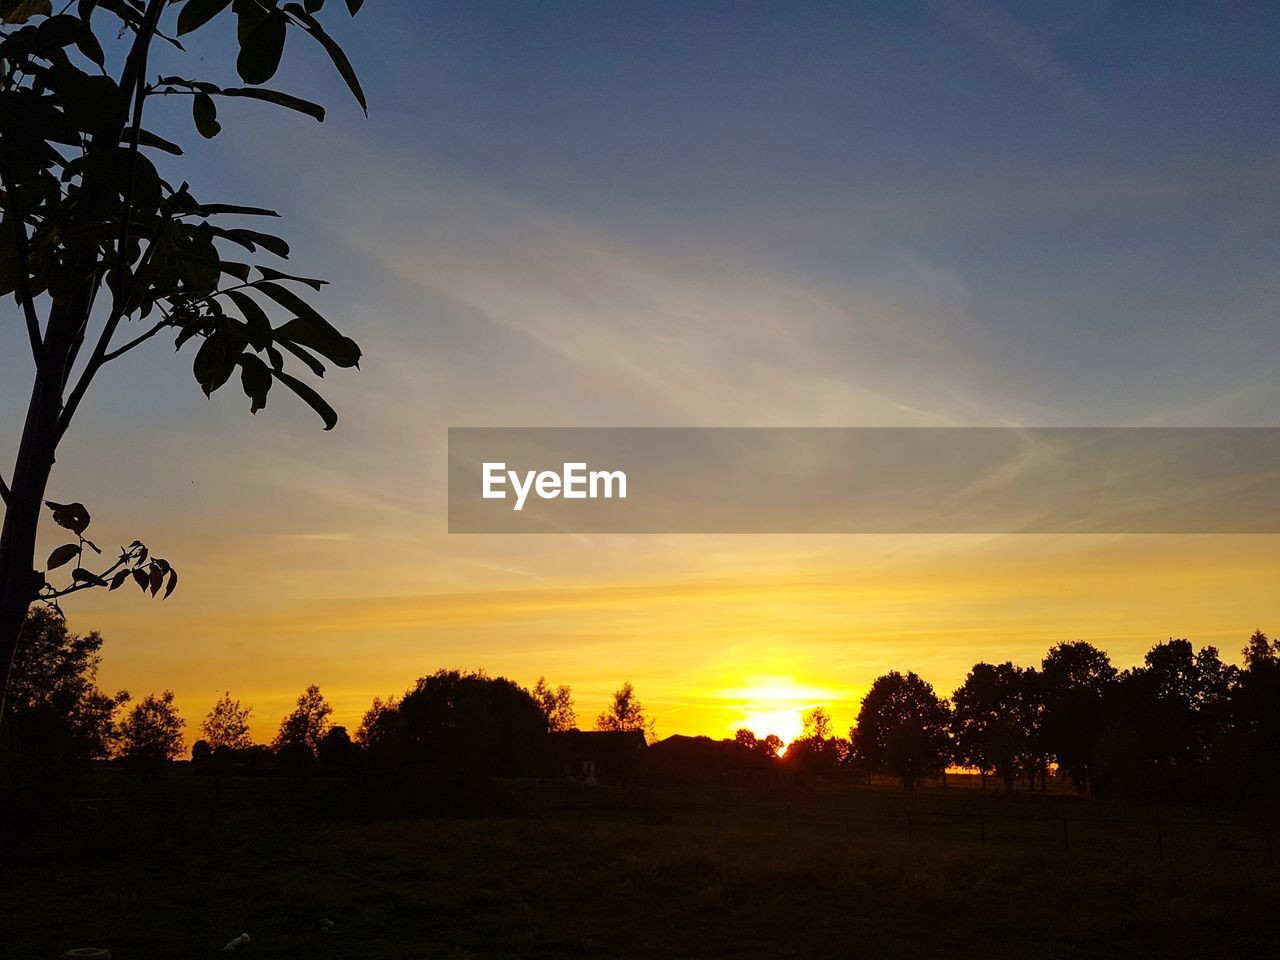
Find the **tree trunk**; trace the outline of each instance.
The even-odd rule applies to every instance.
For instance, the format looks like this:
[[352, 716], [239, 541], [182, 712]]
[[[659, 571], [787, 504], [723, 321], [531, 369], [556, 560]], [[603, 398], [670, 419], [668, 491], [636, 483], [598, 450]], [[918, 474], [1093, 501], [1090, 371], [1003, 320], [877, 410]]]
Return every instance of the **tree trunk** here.
[[29, 607], [36, 597], [41, 581], [34, 568], [34, 551], [41, 508], [55, 453], [57, 438], [57, 420], [61, 410], [60, 389], [48, 389], [48, 379], [37, 375], [14, 468], [10, 499], [5, 511], [3, 526], [0, 530], [0, 681], [0, 724], [3, 723], [9, 675], [17, 652], [18, 639]]

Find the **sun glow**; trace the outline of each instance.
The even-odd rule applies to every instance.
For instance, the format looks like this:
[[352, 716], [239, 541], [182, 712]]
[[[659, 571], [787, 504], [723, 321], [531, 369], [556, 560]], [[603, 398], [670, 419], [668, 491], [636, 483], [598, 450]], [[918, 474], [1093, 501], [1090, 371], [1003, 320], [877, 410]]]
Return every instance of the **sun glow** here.
[[746, 680], [742, 686], [718, 690], [716, 698], [734, 702], [738, 719], [729, 725], [730, 734], [743, 726], [762, 738], [769, 734], [776, 734], [787, 744], [803, 734], [803, 712], [814, 707], [845, 699], [846, 692], [805, 685], [789, 677], [753, 677]]

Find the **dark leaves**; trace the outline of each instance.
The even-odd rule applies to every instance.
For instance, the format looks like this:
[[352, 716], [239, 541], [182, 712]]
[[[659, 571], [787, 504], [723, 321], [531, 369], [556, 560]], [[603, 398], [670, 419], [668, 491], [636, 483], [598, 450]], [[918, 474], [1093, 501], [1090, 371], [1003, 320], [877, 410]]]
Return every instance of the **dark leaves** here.
[[361, 354], [360, 348], [352, 339], [343, 335], [307, 303], [291, 291], [277, 283], [264, 281], [256, 287], [277, 303], [295, 314], [295, 318], [287, 322], [275, 331], [277, 341], [290, 342], [310, 348], [340, 367], [357, 367]]
[[46, 570], [53, 570], [66, 564], [80, 554], [80, 546], [77, 544], [65, 544], [54, 549], [49, 556], [46, 565]]
[[177, 35], [181, 36], [193, 31], [206, 23], [229, 5], [232, 0], [187, 0], [179, 14], [177, 24]]
[[[356, 74], [343, 50], [324, 30], [311, 14], [297, 3], [286, 3], [283, 9], [299, 19], [306, 30], [324, 47], [335, 67], [366, 115], [368, 111], [366, 99]], [[348, 0], [349, 10], [352, 3]]]
[[259, 19], [240, 36], [240, 51], [237, 61], [237, 72], [244, 81], [251, 84], [262, 84], [270, 80], [277, 71], [283, 51], [287, 22], [285, 15], [280, 10], [274, 10]]
[[226, 88], [219, 91], [222, 96], [251, 98], [275, 104], [310, 116], [319, 121], [323, 121], [325, 116], [325, 109], [320, 105], [295, 96], [274, 90], [251, 88]]
[[90, 514], [82, 503], [61, 504], [46, 500], [46, 505], [52, 512], [53, 519], [58, 525], [71, 530], [78, 535], [83, 533], [90, 523]]
[[208, 93], [198, 92], [193, 97], [193, 118], [198, 132], [207, 139], [212, 139], [220, 132], [221, 126], [216, 118], [217, 109], [214, 100]]
[[333, 408], [315, 391], [307, 385], [288, 374], [281, 371], [272, 371], [273, 375], [283, 383], [321, 416], [326, 431], [332, 429], [337, 423], [337, 415]]
[[228, 335], [218, 332], [208, 337], [201, 346], [196, 355], [193, 364], [193, 372], [206, 397], [226, 383], [234, 369], [242, 345], [234, 342]]
[[238, 358], [241, 369], [241, 382], [245, 393], [251, 400], [251, 413], [255, 413], [266, 406], [266, 399], [272, 383], [271, 371], [261, 359], [249, 353]]
[[72, 580], [76, 583], [86, 583], [95, 586], [108, 586], [107, 581], [100, 576], [82, 567], [77, 567], [72, 573]]

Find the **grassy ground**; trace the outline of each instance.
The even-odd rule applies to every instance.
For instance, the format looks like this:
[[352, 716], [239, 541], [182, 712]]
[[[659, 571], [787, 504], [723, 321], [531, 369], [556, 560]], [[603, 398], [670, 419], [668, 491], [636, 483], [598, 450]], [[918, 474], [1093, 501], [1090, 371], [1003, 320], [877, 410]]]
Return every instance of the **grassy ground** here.
[[[602, 790], [549, 795], [521, 787], [512, 813], [487, 819], [375, 820], [333, 813], [353, 785], [171, 778], [150, 782], [112, 781], [87, 808], [60, 818], [27, 845], [39, 853], [0, 868], [0, 955], [15, 960], [54, 958], [71, 946], [106, 945], [118, 960], [212, 956], [241, 931], [252, 934], [251, 957], [447, 958], [956, 957], [1231, 957], [1260, 952], [1280, 941], [1280, 868], [1270, 864], [1253, 816], [1212, 827], [1198, 810], [1108, 809], [1071, 797], [1004, 797], [970, 790], [924, 791], [909, 799], [884, 787], [612, 794]], [[323, 915], [339, 925], [333, 936], [316, 933], [313, 922]]]

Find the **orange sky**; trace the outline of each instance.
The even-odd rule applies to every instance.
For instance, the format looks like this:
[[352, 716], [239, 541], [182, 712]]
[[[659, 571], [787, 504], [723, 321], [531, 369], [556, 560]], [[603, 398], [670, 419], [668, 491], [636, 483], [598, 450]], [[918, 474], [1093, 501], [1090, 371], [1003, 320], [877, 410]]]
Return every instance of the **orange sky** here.
[[[360, 577], [325, 579], [310, 572], [351, 563], [351, 544], [338, 540], [314, 540], [290, 562], [262, 555], [266, 568], [211, 566], [217, 550], [193, 550], [179, 593], [162, 605], [127, 593], [83, 599], [71, 614], [73, 628], [99, 627], [108, 637], [102, 680], [138, 693], [171, 686], [191, 726], [224, 688], [255, 708], [254, 734], [268, 739], [298, 691], [316, 681], [336, 708], [334, 720], [353, 727], [373, 696], [401, 692], [418, 676], [442, 666], [480, 667], [530, 685], [539, 674], [573, 687], [581, 723], [589, 724], [619, 682], [630, 679], [658, 722], [659, 731], [727, 736], [740, 724], [793, 737], [802, 710], [822, 703], [846, 729], [869, 682], [884, 669], [915, 669], [947, 695], [977, 658], [1036, 663], [1050, 643], [1079, 638], [1099, 643], [1122, 665], [1134, 664], [1151, 644], [1175, 635], [1218, 645], [1233, 659], [1250, 631], [1280, 618], [1274, 587], [1280, 564], [1267, 537], [740, 537], [520, 538], [522, 551], [539, 552], [542, 580], [501, 566], [505, 537], [471, 538], [460, 543], [451, 565], [475, 570], [472, 589], [446, 585], [415, 593], [399, 582], [394, 558], [364, 556]], [[362, 582], [382, 575], [389, 589], [361, 591]]]

